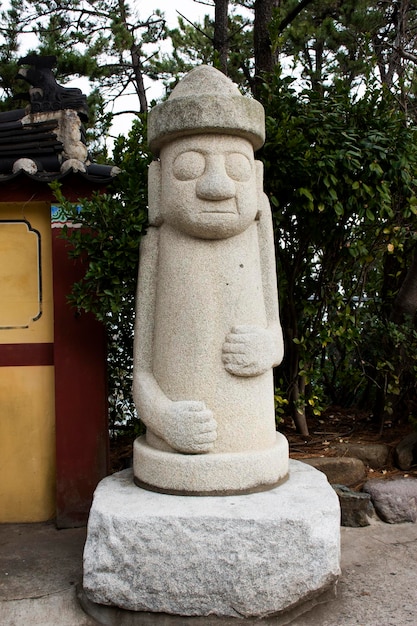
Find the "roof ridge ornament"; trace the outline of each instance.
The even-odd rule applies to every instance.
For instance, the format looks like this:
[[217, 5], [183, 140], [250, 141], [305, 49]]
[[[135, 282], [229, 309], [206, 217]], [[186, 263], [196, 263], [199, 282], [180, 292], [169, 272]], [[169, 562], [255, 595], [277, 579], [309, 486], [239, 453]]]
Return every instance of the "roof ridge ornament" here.
[[40, 56], [36, 54], [31, 54], [18, 60], [18, 65], [29, 65], [29, 68], [20, 68], [18, 72], [18, 77], [28, 82], [31, 86], [29, 90], [30, 104], [30, 113], [47, 112], [68, 109], [76, 110], [83, 122], [87, 121], [89, 112], [86, 97], [79, 88], [65, 87], [58, 84], [52, 72], [51, 68], [56, 65], [56, 57], [52, 55], [48, 56]]
[[29, 101], [28, 106], [16, 110], [0, 112], [0, 183], [18, 176], [21, 171], [35, 180], [47, 183], [62, 178], [72, 172], [83, 176], [88, 180], [101, 183], [108, 182], [121, 171], [116, 167], [94, 163], [86, 143], [86, 133], [83, 125], [88, 119], [87, 98], [79, 88], [65, 87], [58, 84], [51, 69], [56, 65], [56, 57], [52, 55], [44, 56], [29, 54], [19, 60], [19, 65], [28, 65], [19, 69], [18, 78], [24, 79], [30, 86], [28, 94], [20, 94], [14, 98]]

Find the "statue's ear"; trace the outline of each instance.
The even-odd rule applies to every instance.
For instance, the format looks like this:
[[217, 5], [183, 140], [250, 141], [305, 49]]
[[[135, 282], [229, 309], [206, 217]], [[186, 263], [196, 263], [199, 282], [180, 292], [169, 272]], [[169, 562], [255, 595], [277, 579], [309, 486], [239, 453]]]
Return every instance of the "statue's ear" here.
[[161, 196], [161, 165], [160, 161], [152, 161], [149, 167], [148, 174], [148, 213], [149, 225], [154, 226], [160, 226], [162, 222], [160, 202]]
[[257, 189], [258, 211], [256, 216], [256, 220], [259, 220], [265, 201], [265, 195], [263, 189], [263, 185], [264, 169], [263, 164], [260, 160], [255, 160], [256, 184]]

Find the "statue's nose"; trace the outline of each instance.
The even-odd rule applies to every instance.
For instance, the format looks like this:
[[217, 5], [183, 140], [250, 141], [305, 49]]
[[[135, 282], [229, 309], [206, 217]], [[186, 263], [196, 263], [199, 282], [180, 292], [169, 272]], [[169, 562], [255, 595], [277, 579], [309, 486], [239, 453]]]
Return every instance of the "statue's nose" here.
[[220, 155], [208, 155], [206, 158], [206, 167], [203, 175], [198, 180], [196, 186], [196, 194], [200, 199], [215, 200], [225, 200], [234, 197], [236, 192], [234, 182], [227, 174], [225, 169], [224, 160]]

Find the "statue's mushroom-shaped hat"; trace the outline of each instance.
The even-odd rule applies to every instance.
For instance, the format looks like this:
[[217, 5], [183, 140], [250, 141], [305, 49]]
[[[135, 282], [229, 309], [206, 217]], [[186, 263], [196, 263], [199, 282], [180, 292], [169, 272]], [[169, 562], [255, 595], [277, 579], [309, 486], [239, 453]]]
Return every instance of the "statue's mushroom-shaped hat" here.
[[221, 72], [212, 67], [202, 65], [189, 72], [177, 85], [168, 100], [151, 109], [148, 120], [148, 143], [154, 154], [158, 154], [163, 144], [181, 136], [209, 133], [229, 134], [247, 138], [252, 144], [255, 151], [263, 145], [265, 138], [265, 128], [264, 109], [258, 101], [241, 95], [235, 84]]

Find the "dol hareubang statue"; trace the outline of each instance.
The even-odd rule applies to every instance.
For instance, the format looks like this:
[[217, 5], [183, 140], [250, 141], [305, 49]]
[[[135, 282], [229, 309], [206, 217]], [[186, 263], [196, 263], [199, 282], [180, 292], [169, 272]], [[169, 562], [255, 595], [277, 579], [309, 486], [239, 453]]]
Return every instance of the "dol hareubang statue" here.
[[[150, 227], [141, 244], [135, 344], [134, 393], [139, 415], [147, 425], [147, 434], [134, 443], [134, 482], [159, 494], [134, 487], [130, 469], [105, 478], [96, 489], [90, 515], [84, 559], [83, 590], [93, 605], [90, 614], [106, 616], [104, 604], [139, 612], [148, 611], [179, 616], [257, 619], [303, 611], [332, 594], [340, 571], [340, 510], [338, 497], [323, 474], [303, 463], [288, 460], [287, 440], [275, 431], [272, 368], [282, 357], [270, 209], [262, 188], [262, 169], [253, 152], [262, 145], [264, 126], [262, 105], [241, 95], [231, 82], [216, 70], [203, 66], [191, 72], [181, 81], [167, 101], [153, 109], [148, 120], [150, 147], [159, 159], [152, 164], [149, 175]], [[182, 497], [165, 493], [212, 496], [260, 491], [264, 493], [226, 497]], [[272, 488], [287, 477], [289, 463], [291, 471], [286, 483]]]
[[153, 490], [174, 493], [210, 495], [247, 492], [275, 487], [288, 473], [288, 448], [286, 440], [275, 428], [272, 368], [281, 362], [283, 351], [278, 309], [272, 224], [269, 203], [263, 191], [262, 164], [254, 159], [254, 151], [262, 146], [264, 139], [264, 111], [258, 102], [242, 96], [230, 80], [214, 68], [202, 66], [192, 71], [180, 82], [166, 102], [154, 108], [149, 115], [149, 145], [159, 160], [152, 163], [149, 174], [149, 229], [141, 244], [134, 359], [134, 396], [139, 415], [147, 427], [146, 435], [136, 440], [134, 447], [134, 473], [137, 484]]

